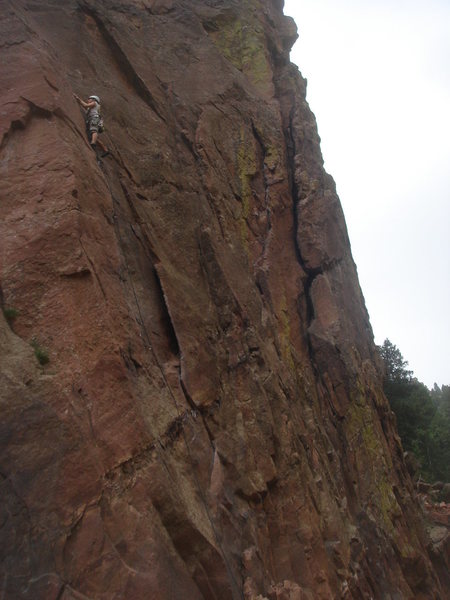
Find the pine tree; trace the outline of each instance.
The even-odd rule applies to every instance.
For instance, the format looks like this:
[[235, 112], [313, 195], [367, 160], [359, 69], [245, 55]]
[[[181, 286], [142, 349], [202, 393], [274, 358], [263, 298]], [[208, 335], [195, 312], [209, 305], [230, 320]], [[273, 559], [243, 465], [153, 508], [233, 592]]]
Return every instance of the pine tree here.
[[413, 373], [405, 368], [408, 364], [408, 362], [404, 360], [400, 350], [386, 338], [380, 348], [380, 352], [384, 362], [385, 368], [385, 379], [389, 382], [403, 382], [410, 381]]
[[413, 372], [406, 368], [408, 364], [397, 347], [387, 338], [379, 349], [384, 362], [385, 369], [384, 378], [384, 391], [396, 416], [398, 430], [404, 449], [413, 453], [421, 464], [420, 475], [430, 481], [443, 480], [450, 481], [450, 386], [443, 386], [441, 390], [436, 384], [431, 392], [422, 382], [413, 377]]

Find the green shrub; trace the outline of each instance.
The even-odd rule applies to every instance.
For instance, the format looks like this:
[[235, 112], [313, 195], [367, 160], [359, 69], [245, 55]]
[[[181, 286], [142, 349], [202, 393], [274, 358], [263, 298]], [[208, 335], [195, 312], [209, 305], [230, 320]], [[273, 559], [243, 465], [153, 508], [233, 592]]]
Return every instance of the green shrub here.
[[50, 359], [48, 353], [46, 349], [40, 347], [36, 339], [32, 338], [31, 344], [34, 350], [34, 353], [38, 361], [41, 365], [44, 365], [48, 363]]
[[18, 313], [17, 309], [16, 309], [12, 307], [7, 307], [3, 309], [3, 313], [5, 317], [8, 322], [11, 322], [15, 320], [19, 313]]

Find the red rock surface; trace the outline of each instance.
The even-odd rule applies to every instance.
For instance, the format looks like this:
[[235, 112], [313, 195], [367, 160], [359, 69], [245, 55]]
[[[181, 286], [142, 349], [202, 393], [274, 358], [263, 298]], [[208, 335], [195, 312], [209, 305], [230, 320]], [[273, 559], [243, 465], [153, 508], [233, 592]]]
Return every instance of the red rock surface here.
[[429, 539], [428, 549], [432, 558], [437, 572], [444, 581], [450, 571], [450, 504], [444, 501], [438, 501], [429, 494], [421, 493], [418, 496], [424, 512], [426, 523], [426, 528]]
[[[1, 301], [8, 319], [0, 314], [1, 402], [1, 598], [38, 600], [317, 599], [345, 598], [418, 599], [446, 597], [445, 569], [436, 568], [389, 407], [381, 391], [378, 358], [350, 250], [344, 219], [332, 178], [324, 172], [315, 120], [305, 100], [306, 83], [287, 57], [297, 31], [291, 19], [282, 16], [282, 0], [17, 0], [1, 2], [0, 242]], [[71, 93], [101, 96], [107, 130], [103, 137], [114, 153], [99, 167], [85, 138], [83, 117]], [[49, 363], [40, 366], [30, 343], [49, 352]]]

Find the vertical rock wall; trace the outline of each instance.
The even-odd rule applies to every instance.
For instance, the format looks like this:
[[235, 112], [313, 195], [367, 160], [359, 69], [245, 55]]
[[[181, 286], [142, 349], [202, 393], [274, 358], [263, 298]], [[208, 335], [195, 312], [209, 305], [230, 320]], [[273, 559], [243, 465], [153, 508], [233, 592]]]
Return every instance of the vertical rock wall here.
[[[432, 568], [393, 419], [381, 389], [378, 360], [333, 179], [324, 172], [315, 120], [305, 100], [305, 82], [288, 57], [297, 32], [293, 21], [283, 16], [281, 0], [1, 0], [0, 285], [4, 314], [0, 314], [1, 594], [7, 600], [215, 599], [442, 598], [444, 592]], [[83, 117], [71, 93], [100, 95], [107, 125], [103, 137], [114, 153], [99, 166], [85, 138]], [[48, 351], [49, 363], [40, 366], [32, 348]]]

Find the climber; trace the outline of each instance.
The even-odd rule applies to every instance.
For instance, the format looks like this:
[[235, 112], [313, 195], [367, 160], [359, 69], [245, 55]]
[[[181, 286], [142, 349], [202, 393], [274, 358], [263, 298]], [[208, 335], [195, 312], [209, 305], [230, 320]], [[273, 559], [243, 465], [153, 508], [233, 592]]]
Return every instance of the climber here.
[[103, 120], [100, 115], [100, 98], [95, 95], [91, 95], [85, 103], [78, 95], [72, 94], [77, 101], [86, 111], [85, 119], [86, 123], [86, 131], [89, 142], [94, 151], [96, 150], [96, 146], [98, 145], [102, 151], [101, 157], [104, 157], [110, 154], [110, 152], [97, 136], [103, 131]]

